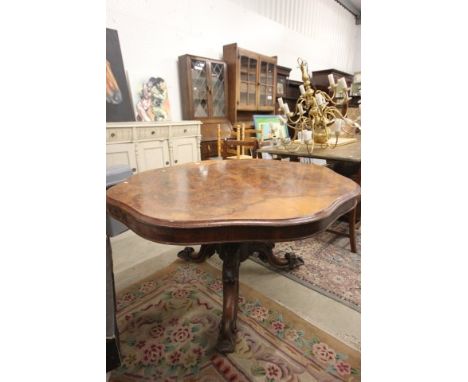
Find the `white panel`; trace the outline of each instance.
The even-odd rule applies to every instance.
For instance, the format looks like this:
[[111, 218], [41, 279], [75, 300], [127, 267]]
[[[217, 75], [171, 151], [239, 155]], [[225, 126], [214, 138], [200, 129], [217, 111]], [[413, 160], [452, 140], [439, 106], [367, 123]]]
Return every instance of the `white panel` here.
[[106, 145], [106, 167], [118, 165], [129, 165], [132, 169], [137, 167], [136, 159], [135, 154], [135, 146], [133, 143], [127, 144], [110, 144]]
[[169, 165], [169, 150], [167, 141], [151, 141], [149, 142], [140, 142], [137, 144], [138, 152], [138, 165], [139, 171], [143, 171], [165, 167]]
[[130, 157], [129, 152], [125, 151], [123, 151], [119, 152], [107, 153], [106, 160], [106, 167], [109, 167], [119, 165], [126, 165], [130, 166]]
[[194, 139], [186, 138], [182, 138], [180, 139], [174, 139], [172, 144], [173, 144], [173, 164], [180, 164], [193, 162], [197, 161], [196, 152], [197, 154], [196, 143]]

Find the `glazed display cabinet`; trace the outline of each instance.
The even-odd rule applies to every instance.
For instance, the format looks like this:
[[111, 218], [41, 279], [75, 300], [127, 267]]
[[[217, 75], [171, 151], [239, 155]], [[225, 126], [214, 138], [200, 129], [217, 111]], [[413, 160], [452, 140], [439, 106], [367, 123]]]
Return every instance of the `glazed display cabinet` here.
[[198, 120], [202, 122], [201, 131], [202, 140], [201, 147], [202, 159], [206, 159], [217, 154], [214, 148], [217, 141], [217, 126], [221, 124], [221, 133], [222, 137], [229, 136], [231, 132], [230, 125], [228, 121], [228, 95], [227, 66], [224, 61], [186, 54], [178, 58], [180, 84], [182, 103], [182, 112], [184, 120]]
[[243, 121], [251, 120], [251, 116], [256, 112], [264, 113], [268, 114], [274, 112], [275, 106], [277, 79], [276, 70], [277, 58], [267, 56], [238, 47], [236, 43], [223, 46], [223, 57], [226, 62], [228, 67], [229, 83], [229, 118], [232, 123]]
[[179, 57], [179, 70], [182, 98], [183, 118], [188, 120], [221, 119], [227, 119], [227, 99], [226, 62], [190, 55], [184, 55]]

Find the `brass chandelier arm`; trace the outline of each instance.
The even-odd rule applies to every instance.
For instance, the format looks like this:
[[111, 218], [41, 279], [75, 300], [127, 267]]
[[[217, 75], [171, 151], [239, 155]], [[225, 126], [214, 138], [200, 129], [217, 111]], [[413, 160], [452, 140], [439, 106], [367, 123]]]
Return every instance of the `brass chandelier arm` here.
[[[279, 97], [280, 107], [283, 110], [286, 117], [285, 121], [288, 128], [294, 130], [293, 140], [296, 140], [300, 131], [312, 131], [313, 142], [321, 147], [336, 147], [338, 144], [338, 138], [341, 131], [347, 134], [353, 134], [353, 127], [360, 127], [358, 123], [347, 118], [350, 98], [348, 93], [349, 89], [344, 79], [340, 78], [336, 84], [332, 74], [329, 75], [330, 87], [331, 95], [321, 90], [316, 90], [311, 87], [311, 78], [308, 72], [308, 66], [305, 60], [298, 58], [297, 61], [302, 74], [303, 85], [300, 86], [300, 94], [296, 102], [293, 110], [289, 112], [289, 108]], [[336, 138], [334, 145], [328, 143], [333, 131]], [[290, 150], [294, 146], [288, 141], [283, 142]], [[338, 103], [337, 96], [343, 90], [343, 95]], [[302, 144], [304, 144], [305, 139], [301, 138]], [[335, 130], [331, 127], [335, 123]], [[306, 137], [311, 137], [309, 132]], [[309, 145], [306, 150], [310, 150]]]
[[[352, 135], [353, 133], [352, 129], [350, 130], [349, 131], [346, 127], [349, 125], [346, 121], [345, 118], [342, 114], [338, 109], [330, 109], [328, 112], [334, 115], [333, 124], [336, 120], [336, 118], [339, 118], [345, 121], [345, 125], [343, 127], [342, 125], [342, 130], [345, 134]], [[354, 124], [358, 124], [354, 121], [353, 122]]]
[[327, 107], [327, 112], [331, 114], [336, 118], [334, 119], [339, 118], [343, 119], [345, 118], [339, 110], [335, 108], [332, 109]]
[[[317, 91], [317, 93], [322, 95], [327, 101], [328, 102], [332, 104], [332, 106], [341, 106], [336, 102], [332, 100], [335, 98], [336, 92], [336, 88], [334, 88], [333, 90], [333, 94], [334, 95], [330, 96], [325, 92], [321, 91]], [[348, 109], [348, 104], [349, 98], [347, 92], [344, 92], [345, 95], [343, 103], [345, 110], [345, 112], [343, 118], [346, 118]]]
[[336, 94], [336, 90], [334, 88], [333, 93], [333, 95], [331, 96], [327, 93], [319, 90], [315, 92], [322, 95], [326, 100], [326, 101], [330, 103], [334, 106], [335, 106], [338, 104], [332, 100], [334, 99]]

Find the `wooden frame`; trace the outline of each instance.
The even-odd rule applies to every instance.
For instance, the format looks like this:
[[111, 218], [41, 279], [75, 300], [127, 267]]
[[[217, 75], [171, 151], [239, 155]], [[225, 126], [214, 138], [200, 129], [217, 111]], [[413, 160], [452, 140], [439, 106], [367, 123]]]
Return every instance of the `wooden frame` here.
[[[273, 138], [270, 136], [271, 128], [271, 123], [277, 123], [281, 125], [282, 133], [279, 137], [285, 138], [289, 138], [289, 132], [287, 127], [281, 120], [279, 116], [273, 115], [253, 115], [255, 129], [258, 133], [257, 134], [257, 139], [268, 140]], [[259, 132], [259, 131], [261, 131], [261, 136]]]

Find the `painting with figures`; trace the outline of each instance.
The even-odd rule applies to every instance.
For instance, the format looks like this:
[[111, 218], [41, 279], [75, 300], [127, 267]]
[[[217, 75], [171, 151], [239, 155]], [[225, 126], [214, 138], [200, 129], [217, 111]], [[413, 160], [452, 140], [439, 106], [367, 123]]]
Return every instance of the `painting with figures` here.
[[147, 80], [143, 81], [140, 88], [137, 92], [136, 112], [138, 121], [159, 121], [170, 120], [170, 108], [166, 81], [160, 77], [151, 77]]

